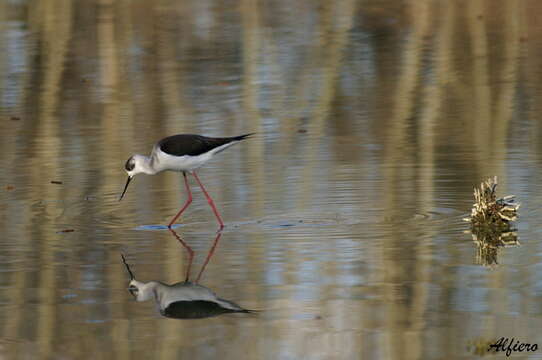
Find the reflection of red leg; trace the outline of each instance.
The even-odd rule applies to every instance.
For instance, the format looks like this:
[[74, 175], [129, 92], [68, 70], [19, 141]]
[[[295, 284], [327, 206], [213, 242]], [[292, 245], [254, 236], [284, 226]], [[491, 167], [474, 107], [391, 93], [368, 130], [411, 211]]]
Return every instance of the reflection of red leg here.
[[195, 171], [193, 171], [192, 174], [198, 183], [207, 199], [207, 200], [213, 211], [220, 225], [220, 229], [218, 230], [222, 230], [224, 228], [224, 224], [218, 212], [212, 199], [209, 195], [201, 182], [197, 176]]
[[171, 221], [168, 226], [171, 230], [171, 227], [175, 222], [178, 218], [191, 203], [192, 201], [192, 193], [191, 193], [186, 174], [186, 172], [183, 172], [184, 179], [186, 188], [188, 193], [188, 198], [185, 204], [177, 214]]
[[201, 269], [197, 277], [196, 282], [197, 283], [198, 283], [205, 269], [211, 258], [214, 254], [215, 249], [221, 236], [222, 236], [222, 232], [218, 232], [218, 233], [209, 252]]
[[183, 241], [180, 237], [173, 229], [169, 228], [170, 231], [176, 238], [187, 251], [189, 256], [187, 270], [186, 269], [186, 274], [185, 281], [189, 281], [189, 278], [192, 264], [194, 256], [194, 252], [190, 246]]

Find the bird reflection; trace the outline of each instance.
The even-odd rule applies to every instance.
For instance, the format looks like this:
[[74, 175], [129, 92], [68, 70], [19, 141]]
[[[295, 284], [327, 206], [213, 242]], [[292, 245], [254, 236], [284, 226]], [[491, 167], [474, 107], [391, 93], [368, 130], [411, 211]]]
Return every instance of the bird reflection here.
[[210, 289], [198, 283], [215, 250], [222, 233], [218, 233], [197, 277], [195, 282], [189, 281], [194, 251], [180, 237], [173, 229], [169, 229], [175, 237], [187, 251], [189, 257], [188, 264], [184, 281], [169, 285], [159, 281], [142, 282], [137, 280], [126, 261], [125, 257], [121, 254], [122, 260], [130, 276], [130, 280], [128, 290], [137, 302], [141, 302], [154, 299], [159, 309], [160, 314], [166, 317], [181, 319], [196, 319], [212, 317], [228, 313], [252, 313], [256, 311], [243, 308], [231, 301], [220, 298]]

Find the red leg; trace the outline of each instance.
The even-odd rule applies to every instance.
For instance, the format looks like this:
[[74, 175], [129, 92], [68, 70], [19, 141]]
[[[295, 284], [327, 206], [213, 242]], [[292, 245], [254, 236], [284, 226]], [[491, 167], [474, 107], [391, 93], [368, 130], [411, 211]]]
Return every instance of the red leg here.
[[171, 227], [179, 217], [190, 204], [191, 204], [192, 200], [192, 193], [191, 193], [186, 174], [186, 172], [183, 172], [184, 179], [186, 188], [188, 194], [188, 198], [186, 202], [179, 212], [177, 214], [171, 221], [168, 226], [171, 230]]
[[170, 231], [181, 244], [187, 251], [189, 256], [187, 269], [186, 271], [185, 282], [188, 282], [189, 280], [191, 268], [194, 256], [194, 252], [190, 246], [183, 241], [180, 237], [173, 229], [169, 228]]
[[196, 280], [196, 283], [198, 283], [205, 269], [211, 258], [214, 254], [215, 249], [221, 236], [222, 236], [222, 232], [218, 232], [218, 233], [211, 248], [199, 273]]
[[220, 225], [220, 227], [219, 231], [223, 229], [224, 228], [224, 224], [220, 216], [212, 199], [209, 195], [201, 182], [197, 176], [195, 171], [193, 171], [192, 174], [198, 183], [207, 199], [207, 200], [213, 211]]

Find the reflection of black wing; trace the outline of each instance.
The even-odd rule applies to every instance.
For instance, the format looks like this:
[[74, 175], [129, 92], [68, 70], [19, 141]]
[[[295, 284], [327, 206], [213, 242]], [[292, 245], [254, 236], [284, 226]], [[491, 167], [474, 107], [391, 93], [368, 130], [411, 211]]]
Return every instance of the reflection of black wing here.
[[179, 156], [189, 155], [190, 156], [196, 156], [210, 151], [217, 147], [236, 141], [240, 141], [252, 134], [248, 134], [234, 137], [216, 138], [207, 137], [199, 135], [187, 134], [181, 134], [179, 135], [175, 135], [162, 139], [157, 145], [160, 150], [170, 155]]
[[170, 318], [187, 319], [194, 319], [212, 317], [227, 313], [249, 313], [252, 311], [243, 309], [235, 310], [224, 308], [215, 302], [202, 300], [196, 300], [192, 301], [177, 301], [170, 304], [163, 310], [161, 312], [162, 315]]

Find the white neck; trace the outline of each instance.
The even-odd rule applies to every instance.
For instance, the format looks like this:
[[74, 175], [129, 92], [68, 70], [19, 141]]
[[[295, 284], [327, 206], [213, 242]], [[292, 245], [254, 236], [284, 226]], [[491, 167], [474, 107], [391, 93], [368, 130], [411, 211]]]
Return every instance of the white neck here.
[[152, 166], [152, 162], [151, 158], [143, 155], [134, 155], [135, 165], [133, 172], [132, 170], [133, 175], [137, 174], [138, 173], [143, 173], [147, 174], [152, 175], [156, 174], [157, 172]]
[[131, 283], [132, 283], [137, 286], [139, 290], [138, 293], [136, 300], [139, 302], [147, 301], [152, 299], [156, 297], [156, 289], [159, 284], [159, 283], [155, 281], [151, 281], [147, 283], [140, 282], [134, 279]]

